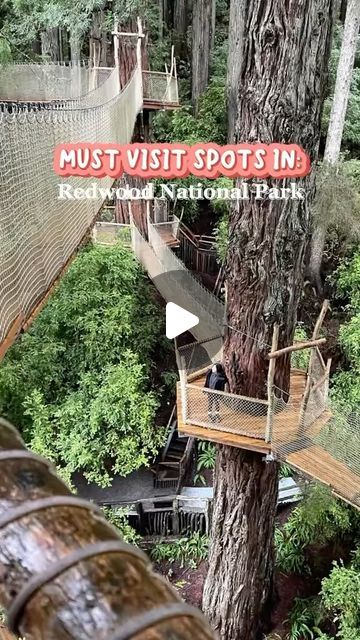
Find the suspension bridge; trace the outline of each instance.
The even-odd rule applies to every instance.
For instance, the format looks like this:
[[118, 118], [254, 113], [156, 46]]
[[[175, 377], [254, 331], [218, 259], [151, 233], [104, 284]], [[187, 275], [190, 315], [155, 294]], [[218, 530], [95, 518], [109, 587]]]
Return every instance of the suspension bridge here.
[[[21, 64], [0, 69], [0, 150], [2, 161], [0, 170], [0, 357], [21, 330], [26, 328], [36, 310], [44, 301], [82, 242], [86, 239], [104, 202], [99, 195], [95, 200], [57, 200], [58, 179], [52, 169], [53, 150], [57, 144], [69, 142], [112, 142], [120, 144], [130, 143], [138, 114], [145, 108], [172, 108], [178, 104], [176, 75], [172, 70], [163, 74], [142, 71], [139, 57], [127, 86], [121, 89], [117, 69], [74, 68], [49, 65], [25, 68]], [[165, 301], [175, 301], [200, 318], [199, 325], [192, 330], [196, 342], [177, 349], [180, 374], [177, 397], [179, 430], [186, 435], [259, 452], [266, 458], [284, 460], [303, 473], [326, 484], [341, 498], [360, 509], [360, 419], [352, 414], [344, 415], [330, 409], [328, 396], [330, 364], [325, 362], [317, 344], [311, 347], [309, 365], [306, 371], [292, 369], [289, 400], [273, 385], [274, 364], [269, 367], [268, 395], [266, 400], [204, 389], [204, 373], [213, 362], [221, 358], [225, 311], [223, 303], [206, 289], [176, 255], [179, 220], [174, 216], [161, 222], [154, 222], [148, 215], [146, 234], [141, 232], [131, 219], [129, 225], [112, 225], [107, 228], [107, 234], [125, 234], [125, 239], [158, 288]], [[70, 177], [66, 180], [75, 188], [83, 186], [83, 178]], [[95, 240], [100, 242], [105, 226], [98, 223], [95, 227]], [[106, 188], [111, 186], [111, 179], [105, 177], [98, 182]], [[217, 410], [215, 417], [208, 408], [215, 405]], [[269, 353], [270, 362], [276, 362], [276, 357]]]

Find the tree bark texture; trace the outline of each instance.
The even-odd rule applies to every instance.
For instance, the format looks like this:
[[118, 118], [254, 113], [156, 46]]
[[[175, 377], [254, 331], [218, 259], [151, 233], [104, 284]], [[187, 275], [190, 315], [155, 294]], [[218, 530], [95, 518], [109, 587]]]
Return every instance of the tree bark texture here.
[[189, 8], [187, 0], [174, 0], [174, 17], [173, 21], [174, 25], [173, 32], [173, 39], [175, 50], [175, 54], [181, 58], [186, 57], [187, 51], [187, 39], [188, 17]]
[[215, 473], [215, 499], [213, 515], [212, 542], [209, 559], [209, 571], [207, 576], [204, 594], [204, 612], [221, 639], [226, 640], [244, 640], [263, 637], [261, 632], [267, 625], [270, 612], [273, 573], [274, 551], [272, 543], [278, 491], [277, 463], [265, 463], [260, 455], [227, 446], [218, 445]]
[[238, 113], [238, 95], [240, 84], [241, 62], [243, 50], [245, 21], [246, 15], [245, 11], [247, 0], [238, 0], [238, 2], [232, 1], [230, 4], [229, 29], [229, 49], [228, 58], [227, 81], [228, 117], [228, 140], [231, 145], [234, 141], [235, 131], [235, 126]]
[[330, 118], [325, 151], [324, 160], [332, 164], [336, 164], [339, 159], [346, 114], [350, 93], [351, 83], [359, 33], [360, 21], [360, 4], [358, 0], [348, 0], [341, 51], [338, 66], [334, 97]]
[[[62, 572], [32, 595], [20, 618], [18, 632], [29, 640], [110, 640], [112, 634], [130, 620], [134, 621], [141, 614], [161, 605], [179, 602], [179, 598], [166, 582], [151, 572], [141, 558], [118, 551], [84, 560]], [[33, 512], [1, 527], [0, 532], [0, 604], [8, 608], [23, 586], [31, 579], [38, 576], [71, 553], [93, 543], [119, 539], [116, 530], [96, 511], [70, 506], [56, 506]], [[56, 495], [69, 496], [71, 491], [42, 463], [33, 459], [5, 459], [0, 460], [2, 479], [0, 487], [0, 518], [11, 515], [12, 510], [26, 503]], [[149, 628], [136, 634], [136, 640], [194, 640], [211, 640], [211, 634], [203, 620], [191, 617], [176, 617], [154, 624]], [[16, 434], [0, 423], [0, 450], [20, 450], [24, 447]]]
[[[280, 325], [279, 348], [292, 343], [297, 306], [303, 283], [303, 262], [310, 231], [310, 204], [313, 193], [313, 177], [309, 176], [296, 181], [298, 186], [307, 190], [306, 200], [255, 200], [254, 196], [249, 200], [237, 201], [231, 213], [227, 274], [228, 296], [228, 323], [230, 327], [226, 343], [226, 360], [231, 388], [244, 391], [246, 395], [264, 397], [268, 363], [266, 356], [270, 348], [274, 322]], [[245, 10], [245, 22], [236, 112], [235, 141], [298, 143], [309, 154], [312, 164], [317, 160], [320, 131], [320, 122], [331, 35], [333, 8], [332, 0], [306, 0], [274, 3], [270, 0], [251, 2], [247, 0]], [[275, 384], [286, 392], [289, 385], [289, 360], [285, 358], [278, 363]], [[269, 187], [289, 187], [289, 180], [268, 180]]]
[[[245, 0], [244, 4], [233, 0], [232, 14], [236, 24], [241, 24], [241, 39], [231, 45], [229, 69], [239, 65], [229, 83], [231, 94], [229, 122], [234, 121], [233, 142], [294, 143], [301, 145], [315, 163], [318, 153], [321, 113], [330, 45], [334, 6], [332, 0]], [[266, 397], [267, 361], [275, 322], [280, 326], [279, 348], [292, 343], [303, 279], [304, 257], [310, 233], [310, 203], [313, 193], [313, 178], [307, 177], [296, 182], [308, 191], [306, 200], [245, 200], [234, 203], [230, 216], [229, 246], [226, 266], [227, 288], [227, 321], [229, 326], [224, 347], [224, 363], [232, 392], [254, 397]], [[259, 640], [266, 629], [269, 615], [273, 569], [273, 535], [278, 483], [278, 463], [265, 461], [259, 454], [220, 446], [217, 455], [214, 515], [209, 571], [204, 590], [204, 611], [222, 640]], [[275, 382], [287, 398], [290, 374], [290, 356], [284, 356], [276, 363]], [[268, 180], [269, 187], [289, 187], [288, 180]], [[242, 18], [235, 13], [241, 8], [244, 12]]]
[[41, 53], [44, 58], [48, 59], [53, 62], [59, 62], [61, 58], [59, 32], [59, 27], [50, 28], [49, 26], [45, 31], [41, 32]]
[[[360, 4], [358, 0], [348, 0], [340, 58], [338, 65], [335, 89], [327, 136], [324, 158], [324, 162], [334, 165], [339, 162], [344, 127], [349, 98], [360, 25]], [[311, 246], [309, 273], [311, 279], [318, 292], [322, 293], [321, 267], [327, 232], [327, 225], [322, 222], [323, 227], [314, 229]]]
[[108, 54], [108, 41], [105, 23], [106, 17], [105, 11], [102, 8], [101, 10], [94, 12], [92, 18], [92, 23], [90, 33], [90, 57], [92, 61], [96, 62], [96, 66], [105, 67], [107, 66]]
[[211, 39], [211, 26], [212, 0], [194, 0], [193, 7], [192, 30], [192, 100], [196, 108], [199, 98], [206, 89], [208, 85], [209, 73], [209, 63]]

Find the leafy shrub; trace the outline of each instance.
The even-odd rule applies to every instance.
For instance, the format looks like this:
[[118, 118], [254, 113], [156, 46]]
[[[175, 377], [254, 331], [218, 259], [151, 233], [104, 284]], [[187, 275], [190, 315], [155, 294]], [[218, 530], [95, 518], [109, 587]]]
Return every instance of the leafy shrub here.
[[296, 598], [294, 605], [286, 622], [290, 623], [290, 630], [287, 636], [287, 640], [314, 640], [315, 636], [320, 632], [319, 626], [324, 616], [324, 609], [319, 596], [311, 598], [305, 599]]
[[194, 569], [203, 560], [207, 559], [209, 544], [209, 540], [207, 536], [196, 532], [189, 538], [182, 538], [173, 543], [168, 543], [162, 542], [155, 544], [151, 551], [151, 557], [154, 562], [160, 562], [165, 561], [170, 563], [179, 562], [181, 567], [188, 566]]
[[131, 252], [119, 244], [111, 248], [98, 246], [86, 249], [73, 263], [47, 304], [30, 329], [9, 351], [0, 367], [0, 412], [21, 427], [27, 443], [34, 450], [55, 462], [62, 470], [68, 480], [74, 471], [81, 470], [89, 480], [104, 486], [109, 484], [114, 473], [125, 475], [147, 463], [155, 456], [164, 439], [164, 431], [154, 428], [155, 415], [159, 403], [158, 394], [152, 387], [151, 375], [155, 351], [163, 350], [162, 326], [163, 320], [153, 290]]
[[291, 466], [285, 463], [282, 463], [280, 466], [280, 470], [279, 474], [280, 478], [287, 478], [292, 477], [293, 473]]
[[216, 453], [216, 449], [215, 445], [209, 442], [201, 441], [198, 444], [198, 454], [197, 459], [196, 474], [194, 480], [195, 483], [198, 482], [205, 484], [205, 479], [201, 472], [204, 469], [215, 469]]
[[358, 640], [360, 636], [360, 571], [353, 564], [347, 568], [335, 562], [332, 570], [329, 576], [322, 581], [322, 588], [321, 593], [324, 606], [333, 615], [333, 619], [338, 625], [338, 632], [337, 637], [347, 640]]
[[275, 543], [278, 568], [287, 573], [295, 573], [308, 572], [309, 568], [306, 561], [306, 548], [313, 543], [322, 545], [351, 530], [353, 522], [353, 510], [333, 496], [328, 488], [319, 484], [312, 484], [302, 503], [293, 510], [288, 520], [281, 528], [277, 527], [275, 531]]
[[130, 544], [137, 545], [141, 541], [141, 537], [129, 523], [128, 520], [128, 515], [129, 509], [121, 507], [116, 508], [112, 507], [103, 507], [103, 511], [106, 519], [118, 529], [119, 533], [126, 542]]
[[[291, 367], [299, 369], [307, 370], [310, 356], [310, 352], [307, 348], [306, 350], [298, 351], [291, 353]], [[298, 325], [295, 331], [294, 340], [299, 341], [307, 341], [308, 337], [306, 331], [302, 325]]]

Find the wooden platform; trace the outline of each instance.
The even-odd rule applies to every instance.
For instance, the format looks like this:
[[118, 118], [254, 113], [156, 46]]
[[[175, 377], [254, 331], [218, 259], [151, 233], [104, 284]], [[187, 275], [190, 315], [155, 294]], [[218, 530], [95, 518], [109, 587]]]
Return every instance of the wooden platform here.
[[[345, 464], [338, 460], [321, 446], [316, 444], [316, 437], [331, 418], [333, 414], [328, 410], [324, 411], [316, 420], [305, 429], [299, 429], [299, 413], [307, 375], [294, 369], [291, 374], [290, 396], [291, 400], [285, 409], [274, 416], [274, 423], [271, 443], [266, 443], [264, 438], [250, 437], [242, 433], [230, 433], [214, 426], [209, 427], [184, 423], [182, 415], [181, 392], [180, 383], [178, 383], [177, 400], [178, 430], [181, 434], [217, 443], [257, 452], [265, 455], [272, 453], [306, 476], [319, 481], [330, 487], [334, 494], [360, 509], [360, 477]], [[266, 416], [259, 416], [247, 415], [247, 430], [254, 432], [265, 433]], [[200, 387], [204, 387], [205, 375], [191, 380], [191, 384]], [[203, 401], [198, 401], [201, 405], [199, 416], [200, 420], [205, 420], [203, 405]], [[230, 412], [229, 408], [220, 410]], [[244, 419], [242, 415], [242, 424]]]
[[[180, 389], [178, 393], [178, 410], [180, 429], [182, 433], [195, 437], [201, 437], [208, 440], [257, 451], [268, 452], [274, 449], [274, 443], [278, 446], [286, 446], [299, 438], [299, 414], [306, 381], [306, 374], [293, 369], [291, 373], [290, 394], [291, 400], [282, 411], [274, 415], [273, 439], [272, 446], [265, 442], [266, 416], [266, 406], [261, 415], [242, 414], [238, 416], [233, 408], [225, 406], [221, 407], [222, 424], [217, 426], [208, 424], [209, 420], [207, 413], [206, 400], [201, 395], [197, 400], [195, 387], [203, 387], [205, 380], [204, 374], [197, 378], [192, 380], [188, 391], [192, 409], [191, 415], [197, 415], [193, 420], [193, 425], [182, 422], [181, 399]], [[331, 413], [326, 410], [309, 428], [309, 432], [312, 436], [316, 435], [331, 417]], [[231, 428], [225, 427], [230, 424]]]
[[148, 111], [165, 110], [174, 110], [179, 109], [181, 105], [176, 102], [171, 102], [161, 101], [144, 98], [143, 103], [143, 109]]

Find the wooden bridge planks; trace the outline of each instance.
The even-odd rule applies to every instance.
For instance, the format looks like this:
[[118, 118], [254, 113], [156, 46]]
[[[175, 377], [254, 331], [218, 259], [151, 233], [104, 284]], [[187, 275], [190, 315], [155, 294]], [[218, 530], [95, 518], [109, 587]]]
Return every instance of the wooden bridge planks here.
[[315, 445], [291, 454], [287, 456], [286, 461], [292, 466], [301, 472], [329, 486], [336, 494], [345, 499], [358, 508], [360, 508], [360, 477], [354, 473], [343, 463], [337, 460], [320, 446]]

